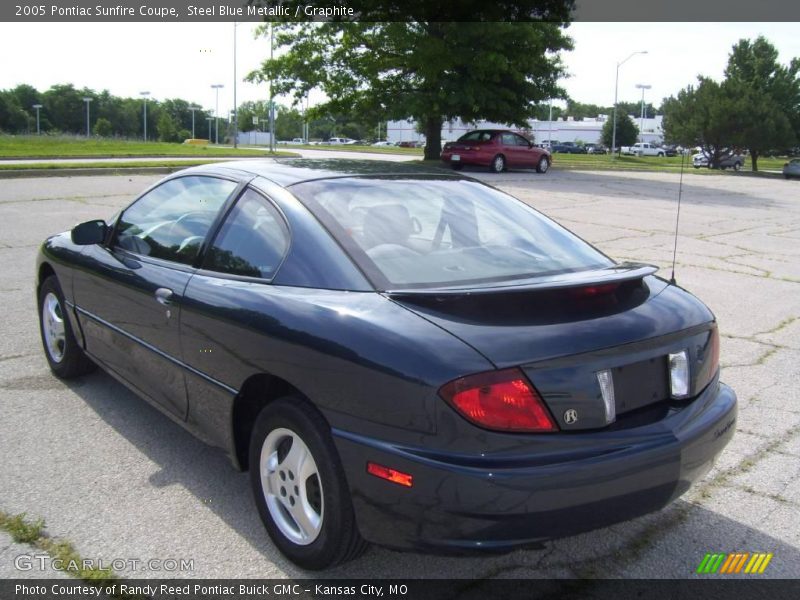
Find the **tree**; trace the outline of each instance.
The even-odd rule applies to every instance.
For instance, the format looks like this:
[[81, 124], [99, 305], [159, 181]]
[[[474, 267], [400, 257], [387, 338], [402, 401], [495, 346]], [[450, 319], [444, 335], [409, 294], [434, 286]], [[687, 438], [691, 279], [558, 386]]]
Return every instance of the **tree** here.
[[99, 117], [95, 123], [93, 130], [94, 135], [102, 137], [111, 137], [113, 134], [113, 128], [111, 123], [107, 118]]
[[[523, 126], [535, 113], [536, 105], [550, 98], [566, 96], [556, 81], [566, 72], [557, 52], [572, 48], [572, 42], [563, 32], [574, 4], [574, 0], [502, 0], [492, 3], [474, 3], [473, 22], [428, 22], [430, 7], [422, 2], [409, 2], [403, 6], [406, 22], [388, 22], [390, 13], [397, 10], [397, 2], [374, 0], [360, 22], [332, 22], [277, 25], [276, 45], [288, 51], [264, 63], [262, 69], [249, 75], [250, 80], [261, 81], [272, 80], [277, 94], [290, 94], [297, 105], [313, 87], [321, 89], [330, 100], [315, 108], [315, 116], [330, 114], [356, 114], [370, 121], [412, 118], [423, 124], [427, 140], [425, 159], [437, 159], [441, 151], [441, 129], [444, 122], [458, 117], [468, 122], [483, 119]], [[502, 14], [514, 16], [534, 15], [537, 20], [530, 22], [499, 22]]]
[[778, 52], [764, 37], [760, 36], [754, 41], [743, 39], [733, 46], [725, 73], [729, 93], [738, 101], [734, 136], [737, 144], [749, 150], [753, 172], [757, 170], [758, 156], [771, 149], [789, 148], [800, 138], [800, 59], [796, 58], [786, 67], [778, 63]]
[[160, 140], [166, 142], [175, 142], [179, 141], [178, 130], [174, 118], [166, 111], [162, 111], [158, 117], [157, 126], [157, 132]]
[[[616, 142], [618, 147], [631, 145], [636, 142], [638, 135], [638, 129], [629, 116], [618, 111], [616, 127]], [[601, 134], [602, 143], [610, 148], [612, 147], [613, 131], [613, 120], [610, 116], [604, 123]]]
[[700, 146], [708, 157], [710, 166], [717, 166], [723, 153], [736, 145], [737, 124], [739, 120], [740, 104], [730, 85], [720, 84], [708, 78], [699, 77], [697, 86], [689, 86], [678, 93], [677, 97], [670, 97], [664, 101], [664, 128], [666, 141], [687, 146]]
[[707, 155], [711, 166], [718, 165], [722, 154], [731, 149], [745, 148], [749, 149], [752, 171], [758, 171], [758, 157], [767, 150], [786, 148], [797, 142], [800, 129], [800, 60], [794, 59], [787, 68], [777, 63], [777, 51], [765, 38], [759, 37], [755, 41], [741, 40], [733, 47], [725, 73], [726, 79], [721, 83], [700, 76], [697, 86], [690, 86], [664, 101], [664, 129], [667, 140], [676, 143], [701, 146]]

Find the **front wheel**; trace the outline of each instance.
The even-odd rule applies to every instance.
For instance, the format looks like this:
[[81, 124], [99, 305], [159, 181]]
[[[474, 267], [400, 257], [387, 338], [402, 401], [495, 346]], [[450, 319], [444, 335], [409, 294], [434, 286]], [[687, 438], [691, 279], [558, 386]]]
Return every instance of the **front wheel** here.
[[506, 163], [505, 159], [503, 155], [496, 155], [492, 161], [490, 167], [491, 171], [495, 173], [500, 173], [504, 171], [506, 167]]
[[66, 304], [58, 281], [55, 275], [51, 275], [41, 284], [38, 299], [40, 330], [45, 355], [51, 370], [57, 376], [63, 379], [70, 379], [92, 371], [95, 365], [85, 354], [77, 342], [73, 333], [66, 310]]
[[549, 170], [550, 163], [549, 159], [545, 156], [542, 156], [537, 164], [536, 169], [538, 173], [545, 173]]
[[740, 171], [742, 166], [741, 163], [737, 162], [733, 164], [733, 166], [734, 171]]
[[273, 402], [263, 409], [255, 422], [250, 444], [249, 459], [251, 484], [259, 514], [271, 539], [285, 556], [301, 567], [312, 570], [321, 570], [355, 558], [366, 548], [366, 543], [358, 532], [351, 500], [342, 467], [327, 424], [320, 414], [303, 400], [295, 397], [286, 397]]

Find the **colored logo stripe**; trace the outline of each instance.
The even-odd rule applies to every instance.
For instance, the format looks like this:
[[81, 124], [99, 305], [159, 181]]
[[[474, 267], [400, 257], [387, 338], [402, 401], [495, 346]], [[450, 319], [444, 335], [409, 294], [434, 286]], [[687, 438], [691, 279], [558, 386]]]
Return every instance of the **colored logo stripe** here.
[[700, 564], [697, 568], [696, 573], [701, 574], [737, 574], [741, 573], [750, 574], [760, 574], [764, 572], [767, 566], [773, 557], [773, 553], [760, 553], [737, 552], [728, 554], [722, 553], [706, 553]]

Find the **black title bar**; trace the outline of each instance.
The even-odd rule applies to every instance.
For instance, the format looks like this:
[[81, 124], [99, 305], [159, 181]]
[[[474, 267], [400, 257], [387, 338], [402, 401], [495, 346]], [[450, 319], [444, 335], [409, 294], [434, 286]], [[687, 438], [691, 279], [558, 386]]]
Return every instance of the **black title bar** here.
[[0, 21], [13, 22], [196, 22], [247, 21], [298, 22], [336, 20], [347, 21], [431, 21], [454, 22], [489, 21], [521, 22], [543, 20], [549, 21], [610, 22], [713, 22], [728, 21], [739, 22], [800, 21], [800, 2], [781, 0], [706, 0], [702, 2], [695, 0], [492, 0], [304, 0], [4, 0], [0, 5]]

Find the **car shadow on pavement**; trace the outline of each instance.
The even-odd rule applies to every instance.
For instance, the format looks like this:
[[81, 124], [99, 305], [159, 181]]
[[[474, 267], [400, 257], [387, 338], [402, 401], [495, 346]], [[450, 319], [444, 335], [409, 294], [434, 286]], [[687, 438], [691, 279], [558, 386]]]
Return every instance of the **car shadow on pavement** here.
[[[67, 385], [104, 421], [158, 468], [149, 478], [149, 484], [156, 488], [178, 485], [194, 496], [263, 557], [263, 564], [245, 563], [228, 556], [232, 568], [208, 574], [198, 560], [198, 570], [193, 577], [257, 577], [261, 576], [387, 578], [457, 578], [471, 580], [490, 577], [549, 578], [606, 578], [610, 577], [673, 578], [694, 577], [698, 565], [706, 552], [771, 552], [775, 554], [767, 576], [800, 577], [800, 550], [759, 530], [696, 504], [680, 500], [660, 512], [600, 530], [547, 543], [545, 549], [521, 550], [501, 555], [487, 554], [458, 557], [429, 556], [413, 553], [403, 553], [372, 547], [358, 560], [320, 574], [299, 569], [285, 559], [270, 541], [259, 519], [252, 498], [247, 475], [236, 471], [224, 453], [206, 445], [104, 373], [97, 372]], [[196, 537], [198, 533], [193, 522], [177, 520], [171, 538]], [[228, 532], [212, 532], [218, 540], [224, 539]], [[768, 529], [771, 523], [765, 514], [762, 527]], [[713, 494], [726, 494], [725, 488], [718, 488]], [[239, 573], [232, 570], [239, 565], [244, 567]]]

